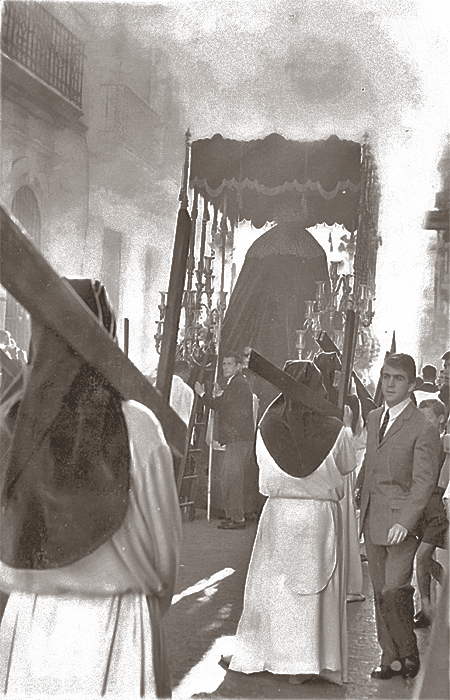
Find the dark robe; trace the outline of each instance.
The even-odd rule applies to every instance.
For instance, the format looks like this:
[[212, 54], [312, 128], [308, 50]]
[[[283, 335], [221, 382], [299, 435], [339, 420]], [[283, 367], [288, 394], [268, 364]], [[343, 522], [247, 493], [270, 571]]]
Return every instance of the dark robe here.
[[[32, 318], [32, 333], [28, 364], [2, 395], [0, 403], [0, 428], [10, 447], [4, 455], [0, 477], [1, 527], [0, 558], [3, 563], [19, 569], [52, 569], [75, 563], [94, 551], [119, 529], [128, 507], [129, 495], [129, 464], [130, 458], [127, 429], [121, 406], [121, 399], [117, 392], [97, 370], [82, 359], [56, 332]], [[87, 279], [70, 279], [69, 283], [100, 321], [111, 338], [115, 337], [116, 323], [105, 289], [100, 282]]]
[[[283, 367], [286, 361], [298, 357], [296, 346], [296, 330], [303, 328], [307, 300], [314, 300], [316, 292], [316, 281], [329, 281], [326, 255], [321, 246], [309, 232], [297, 222], [284, 222], [275, 226], [257, 239], [247, 251], [244, 263], [231, 296], [222, 327], [221, 342], [221, 357], [226, 356], [227, 349], [242, 352], [249, 345], [279, 367]], [[259, 379], [254, 389], [260, 398], [261, 408], [265, 408], [278, 392], [264, 380]]]

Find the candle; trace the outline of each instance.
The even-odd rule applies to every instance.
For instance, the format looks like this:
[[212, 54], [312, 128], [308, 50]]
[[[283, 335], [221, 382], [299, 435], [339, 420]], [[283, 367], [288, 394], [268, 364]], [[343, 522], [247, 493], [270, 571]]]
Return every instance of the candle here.
[[305, 346], [305, 337], [306, 331], [304, 330], [296, 330], [297, 339], [296, 344], [296, 348], [299, 349], [303, 349]]
[[315, 301], [309, 300], [305, 302], [306, 306], [306, 311], [305, 316], [307, 319], [311, 319], [312, 318], [314, 302]]

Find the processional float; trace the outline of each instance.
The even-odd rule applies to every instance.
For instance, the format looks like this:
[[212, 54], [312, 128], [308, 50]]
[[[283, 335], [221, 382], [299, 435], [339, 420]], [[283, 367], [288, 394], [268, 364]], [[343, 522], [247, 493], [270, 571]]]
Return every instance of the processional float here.
[[[372, 321], [378, 239], [377, 228], [379, 192], [376, 168], [367, 138], [360, 144], [333, 136], [324, 141], [304, 142], [289, 141], [276, 134], [254, 141], [235, 141], [218, 135], [191, 143], [189, 131], [186, 135], [186, 151], [172, 266], [168, 293], [162, 293], [156, 339], [161, 355], [158, 370], [156, 393], [116, 347], [110, 347], [97, 329], [95, 319], [91, 319], [93, 337], [68, 339], [80, 353], [108, 376], [124, 397], [136, 398], [151, 407], [160, 419], [174, 454], [185, 458], [187, 440], [183, 424], [168, 406], [175, 354], [203, 367], [210, 356], [217, 358], [220, 348], [222, 323], [226, 317], [226, 300], [233, 281], [232, 253], [234, 236], [241, 221], [250, 221], [257, 229], [273, 219], [281, 204], [289, 208], [302, 208], [308, 215], [307, 227], [320, 223], [343, 225], [349, 233], [349, 249], [354, 248], [353, 273], [341, 276], [336, 264], [331, 265], [328, 279], [318, 281], [315, 298], [307, 301], [301, 328], [295, 328], [297, 356], [308, 357], [316, 350], [307, 347], [308, 337], [316, 343], [315, 349], [334, 341], [342, 356], [343, 369], [339, 394], [339, 407], [343, 406], [348, 388], [358, 336]], [[86, 315], [78, 300], [74, 302], [64, 285], [6, 211], [2, 209], [2, 283], [24, 307], [50, 325], [56, 323], [60, 314], [66, 320], [70, 303], [74, 314]], [[2, 352], [2, 365], [8, 370], [7, 356]], [[183, 311], [182, 326], [179, 334], [180, 316]], [[36, 295], [39, 283], [43, 293]], [[192, 204], [189, 215], [189, 190]], [[66, 333], [62, 323], [60, 333]]]
[[307, 300], [299, 326], [289, 330], [295, 334], [295, 355], [283, 359], [310, 358], [322, 347], [335, 349], [341, 354], [342, 368], [339, 390], [339, 406], [341, 410], [348, 394], [355, 353], [364, 349], [374, 312], [376, 259], [379, 242], [378, 231], [379, 188], [376, 166], [367, 135], [358, 143], [333, 136], [321, 141], [292, 141], [275, 133], [258, 140], [243, 141], [223, 138], [220, 134], [192, 142], [189, 130], [186, 134], [186, 151], [180, 199], [181, 203], [168, 292], [162, 292], [155, 338], [160, 357], [157, 386], [168, 399], [175, 356], [185, 359], [193, 366], [199, 366], [206, 357], [219, 357], [223, 324], [227, 324], [227, 301], [235, 280], [232, 256], [235, 236], [239, 234], [239, 225], [245, 221], [257, 229], [275, 220], [280, 208], [301, 210], [305, 216], [304, 227], [310, 229], [318, 224], [341, 225], [348, 235], [341, 238], [353, 263], [352, 273], [340, 274], [338, 261], [331, 262], [326, 280], [318, 280], [314, 298]]

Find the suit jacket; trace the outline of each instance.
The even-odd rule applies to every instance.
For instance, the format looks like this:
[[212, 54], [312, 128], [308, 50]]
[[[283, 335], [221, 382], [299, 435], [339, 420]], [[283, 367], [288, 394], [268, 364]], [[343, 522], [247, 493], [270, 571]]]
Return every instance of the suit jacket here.
[[379, 428], [383, 407], [369, 413], [367, 423], [367, 444], [365, 456], [357, 481], [356, 488], [362, 486], [360, 520], [362, 528], [368, 510], [370, 533], [373, 544], [386, 545], [388, 533], [393, 524], [398, 523], [413, 533], [437, 483], [440, 465], [441, 443], [438, 429], [411, 403], [400, 414], [386, 433], [381, 443], [378, 443]]
[[219, 434], [218, 439], [221, 444], [226, 444], [242, 441], [253, 441], [255, 431], [253, 417], [253, 395], [248, 380], [239, 372], [230, 379], [221, 396], [213, 398], [208, 395], [203, 395], [203, 400], [206, 405], [219, 412]]

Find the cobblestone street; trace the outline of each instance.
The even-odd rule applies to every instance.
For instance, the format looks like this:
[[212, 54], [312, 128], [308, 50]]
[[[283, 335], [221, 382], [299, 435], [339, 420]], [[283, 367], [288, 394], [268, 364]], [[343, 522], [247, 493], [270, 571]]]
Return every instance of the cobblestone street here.
[[[180, 574], [175, 597], [166, 619], [166, 630], [175, 700], [183, 700], [192, 696], [222, 698], [353, 698], [359, 700], [375, 697], [403, 699], [412, 698], [414, 681], [408, 682], [399, 677], [386, 681], [376, 681], [369, 676], [372, 668], [379, 664], [379, 652], [376, 639], [372, 592], [366, 563], [363, 564], [365, 602], [348, 603], [349, 657], [349, 682], [342, 687], [326, 682], [313, 683], [293, 686], [288, 683], [286, 676], [276, 676], [266, 672], [249, 675], [224, 670], [218, 664], [221, 655], [232, 653], [233, 639], [242, 609], [246, 573], [256, 530], [256, 522], [249, 523], [244, 531], [225, 531], [217, 529], [218, 520], [207, 522], [204, 513], [197, 511], [196, 521], [183, 523], [184, 540]], [[419, 645], [423, 656], [430, 632], [419, 630]]]

